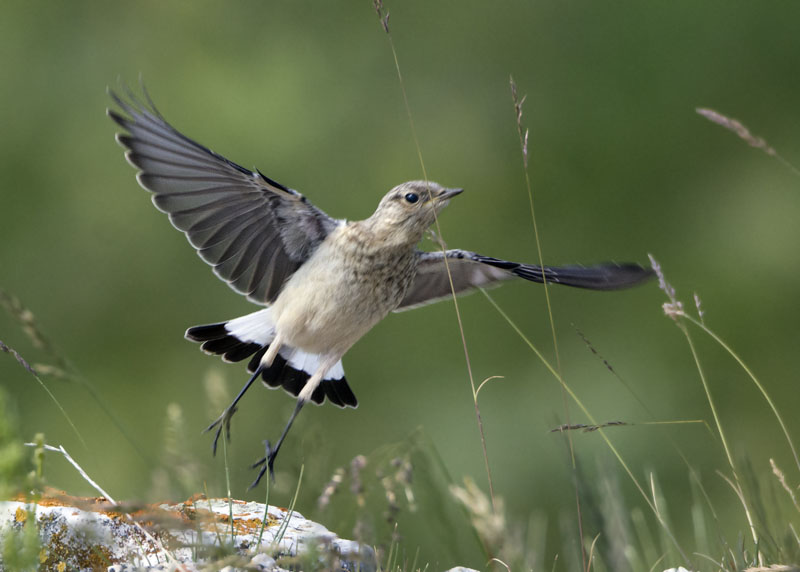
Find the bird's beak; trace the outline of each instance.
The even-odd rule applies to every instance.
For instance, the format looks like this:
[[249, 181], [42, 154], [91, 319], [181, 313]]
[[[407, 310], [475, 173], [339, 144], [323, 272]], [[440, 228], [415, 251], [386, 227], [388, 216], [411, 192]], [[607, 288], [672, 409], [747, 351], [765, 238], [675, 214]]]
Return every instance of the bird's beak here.
[[464, 189], [460, 188], [456, 188], [454, 189], [446, 189], [442, 194], [437, 197], [437, 200], [442, 201], [446, 201], [459, 194], [463, 192]]

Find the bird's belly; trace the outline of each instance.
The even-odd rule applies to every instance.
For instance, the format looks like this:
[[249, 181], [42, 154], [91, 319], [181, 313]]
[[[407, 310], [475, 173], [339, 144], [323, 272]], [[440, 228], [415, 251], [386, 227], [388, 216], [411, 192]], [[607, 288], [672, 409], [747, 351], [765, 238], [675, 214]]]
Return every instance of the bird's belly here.
[[289, 280], [273, 306], [276, 329], [284, 343], [308, 352], [324, 354], [344, 353], [360, 338], [399, 303], [397, 288], [386, 290], [386, 280], [372, 273], [363, 274], [355, 271], [351, 266], [335, 264], [333, 260], [320, 258], [308, 262]]

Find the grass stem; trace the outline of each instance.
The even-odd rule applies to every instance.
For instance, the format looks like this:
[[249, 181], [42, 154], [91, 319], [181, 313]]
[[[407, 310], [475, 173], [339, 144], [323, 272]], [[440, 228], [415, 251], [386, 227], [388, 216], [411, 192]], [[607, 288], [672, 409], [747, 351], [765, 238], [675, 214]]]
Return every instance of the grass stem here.
[[[485, 467], [493, 511], [496, 512], [496, 503], [492, 475], [489, 462], [483, 423], [477, 398], [477, 392], [470, 360], [464, 329], [448, 259], [445, 255], [444, 261], [452, 296], [469, 378]], [[407, 94], [401, 70], [397, 53], [388, 24], [389, 14], [384, 11], [382, 0], [373, 0], [375, 8], [383, 28], [387, 35], [393, 57], [396, 72], [401, 89], [405, 108], [418, 158], [422, 171], [424, 180], [428, 182], [428, 177]], [[434, 211], [434, 220], [437, 236], [442, 237], [441, 229], [435, 209]], [[443, 253], [445, 252], [444, 240], [439, 242]]]

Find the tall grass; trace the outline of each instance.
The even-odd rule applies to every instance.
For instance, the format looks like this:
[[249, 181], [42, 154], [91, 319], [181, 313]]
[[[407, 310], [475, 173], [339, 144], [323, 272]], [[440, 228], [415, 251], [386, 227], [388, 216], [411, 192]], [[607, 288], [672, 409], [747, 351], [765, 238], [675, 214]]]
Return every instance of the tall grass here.
[[[711, 415], [731, 472], [731, 477], [723, 476], [729, 483], [740, 502], [752, 542], [749, 552], [741, 541], [737, 550], [730, 549], [733, 543], [721, 542], [727, 553], [715, 561], [709, 554], [704, 557], [720, 569], [738, 569], [742, 566], [753, 565], [763, 568], [768, 557], [778, 568], [786, 554], [779, 551], [768, 556], [762, 548], [762, 540], [757, 529], [754, 513], [767, 514], [759, 499], [749, 496], [745, 490], [699, 356], [686, 324], [691, 324], [699, 328], [721, 346], [745, 371], [769, 406], [786, 439], [787, 444], [800, 469], [800, 461], [787, 427], [778, 409], [762, 384], [741, 359], [722, 339], [705, 325], [699, 296], [693, 295], [699, 318], [686, 314], [656, 260], [651, 255], [651, 263], [659, 279], [659, 285], [671, 300], [663, 306], [665, 313], [676, 322], [685, 338], [696, 367]], [[651, 472], [647, 489], [636, 477], [626, 461], [605, 431], [609, 424], [600, 424], [594, 418], [589, 409], [563, 379], [552, 307], [545, 279], [544, 290], [556, 362], [553, 366], [485, 291], [486, 297], [560, 384], [564, 398], [565, 427], [571, 428], [567, 396], [571, 398], [591, 423], [590, 429], [600, 434], [658, 523], [661, 536], [669, 547], [662, 546], [662, 554], [657, 559], [653, 541], [647, 539], [640, 511], [636, 521], [648, 558], [654, 568], [672, 548], [687, 566], [699, 565], [678, 543], [667, 513], [667, 501], [660, 496], [655, 477]], [[477, 396], [483, 383], [476, 389], [463, 331], [461, 316], [453, 291], [456, 313], [465, 353], [488, 480], [491, 514], [480, 500], [479, 489], [470, 481], [464, 489], [451, 484], [451, 490], [471, 513], [471, 520], [493, 562], [509, 567], [508, 561], [496, 557], [510, 551], [502, 547], [497, 538], [511, 538], [510, 529], [505, 526], [502, 502], [495, 493]], [[544, 263], [529, 173], [529, 132], [522, 123], [524, 97], [519, 97], [516, 82], [511, 78], [511, 88], [535, 242], [540, 264]], [[753, 147], [775, 157], [796, 173], [800, 172], [762, 138], [753, 136], [743, 124], [712, 110], [698, 109], [698, 113], [732, 131]], [[605, 569], [595, 550], [597, 537], [590, 540], [584, 537], [580, 489], [579, 479], [575, 477], [576, 518], [581, 550], [581, 567], [583, 571]], [[427, 175], [400, 69], [397, 53], [388, 24], [388, 15], [380, 0], [373, 1], [389, 41], [417, 154], [426, 180]], [[692, 510], [699, 544], [708, 545], [704, 524], [703, 509], [696, 503]], [[773, 464], [773, 469], [782, 488], [788, 492], [793, 505], [798, 508], [792, 487], [788, 486], [783, 475]], [[574, 477], [579, 475], [570, 431], [566, 431]], [[694, 489], [703, 490], [689, 460], [679, 451], [691, 474]], [[628, 566], [634, 561], [635, 550], [630, 546], [621, 546], [617, 552], [628, 556]], [[525, 566], [518, 558], [510, 561]], [[711, 506], [711, 512], [715, 519], [717, 515]], [[437, 235], [441, 237], [437, 219]]]
[[[486, 298], [561, 387], [566, 422], [556, 429], [564, 433], [576, 503], [558, 524], [537, 513], [524, 519], [510, 511], [495, 486], [478, 398], [484, 384], [500, 376], [492, 376], [476, 385], [458, 303], [454, 298], [486, 474], [488, 494], [471, 478], [458, 482], [451, 477], [434, 447], [418, 434], [402, 445], [387, 446], [336, 470], [319, 496], [319, 512], [333, 520], [350, 511], [355, 538], [378, 547], [383, 570], [427, 570], [428, 564], [420, 561], [417, 547], [403, 547], [403, 515], [421, 513], [458, 521], [460, 527], [451, 531], [455, 544], [468, 529], [471, 542], [480, 545], [486, 568], [513, 570], [579, 569], [593, 571], [657, 570], [681, 564], [692, 570], [737, 571], [797, 570], [800, 559], [798, 476], [789, 476], [774, 458], [767, 467], [753, 467], [747, 457], [737, 459], [717, 404], [719, 396], [711, 386], [694, 333], [707, 336], [730, 356], [766, 403], [800, 474], [800, 461], [788, 423], [764, 383], [725, 340], [708, 325], [698, 295], [693, 296], [694, 313], [679, 298], [656, 259], [650, 259], [667, 299], [662, 309], [686, 340], [725, 461], [717, 477], [727, 483], [740, 508], [736, 523], [725, 523], [691, 457], [679, 451], [686, 464], [686, 485], [693, 500], [688, 510], [676, 509], [659, 484], [658, 474], [646, 471], [643, 460], [626, 457], [615, 442], [613, 431], [631, 430], [635, 422], [602, 423], [593, 413], [592, 407], [563, 377], [552, 305], [546, 281], [544, 289], [553, 344], [554, 360], [530, 341], [530, 337], [486, 291]], [[35, 346], [51, 358], [49, 363], [31, 364], [16, 350], [0, 341], [0, 350], [13, 357], [58, 405], [68, 426], [85, 442], [67, 413], [47, 386], [46, 380], [79, 380], [131, 442], [136, 442], [89, 383], [82, 379], [44, 334], [32, 314], [18, 299], [0, 290], [0, 304]], [[34, 489], [44, 476], [41, 455], [45, 450], [63, 455], [78, 471], [84, 471], [63, 448], [38, 445], [36, 466], [24, 452], [22, 439], [13, 431], [14, 421], [6, 399], [0, 391], [0, 490], [4, 497]], [[180, 456], [182, 419], [179, 407], [169, 407], [165, 441], [164, 480], [181, 482], [181, 490], [196, 491], [200, 485], [191, 459]], [[524, 97], [520, 97], [512, 79], [512, 95], [535, 242], [540, 262], [544, 262], [529, 174], [529, 132], [522, 123]], [[594, 480], [587, 478], [584, 469], [595, 460], [581, 458], [573, 445], [573, 429], [591, 430], [587, 438], [598, 436], [616, 460], [617, 466], [601, 465]], [[800, 174], [796, 167], [740, 122], [707, 108], [697, 112]], [[34, 564], [37, 546], [34, 526], [26, 526], [20, 534], [6, 535], [3, 546], [4, 563]], [[380, 0], [373, 0], [382, 26], [387, 35], [416, 151], [425, 180], [427, 173], [385, 7]], [[232, 498], [226, 444], [223, 438], [226, 489]], [[570, 400], [588, 423], [571, 422]], [[639, 492], [632, 502], [622, 493], [626, 481]], [[303, 474], [302, 468], [289, 512], [294, 511]], [[561, 527], [562, 541], [548, 538], [548, 531]], [[86, 480], [107, 498], [112, 498], [84, 472]], [[569, 541], [577, 535], [577, 552]], [[603, 359], [604, 366], [616, 374], [613, 367]]]
[[[443, 256], [443, 259], [447, 273], [464, 354], [481, 444], [490, 495], [493, 506], [495, 496], [491, 469], [487, 449], [484, 429], [478, 401], [478, 393], [479, 387], [476, 387], [460, 310], [447, 256]], [[422, 172], [423, 179], [427, 182], [429, 180], [425, 164], [403, 78], [397, 53], [389, 26], [389, 15], [384, 6], [382, 0], [373, 0], [373, 5], [388, 39], [393, 59], [414, 144]], [[434, 222], [436, 229], [436, 234], [439, 239], [439, 244], [443, 253], [446, 249], [437, 214], [434, 209]]]

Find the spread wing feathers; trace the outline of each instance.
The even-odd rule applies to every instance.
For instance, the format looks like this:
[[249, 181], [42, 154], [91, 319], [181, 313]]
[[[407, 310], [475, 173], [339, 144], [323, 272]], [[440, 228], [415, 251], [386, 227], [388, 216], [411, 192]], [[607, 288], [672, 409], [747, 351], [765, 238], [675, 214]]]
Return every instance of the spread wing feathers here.
[[446, 255], [456, 295], [480, 287], [490, 287], [502, 281], [518, 277], [535, 282], [543, 282], [545, 277], [551, 283], [596, 290], [612, 290], [630, 287], [652, 277], [652, 271], [637, 264], [606, 263], [587, 267], [577, 265], [558, 267], [544, 267], [507, 261], [462, 250], [449, 250], [445, 252], [418, 252], [418, 263], [416, 276], [405, 297], [395, 311], [401, 311], [411, 309], [443, 299], [452, 295], [444, 259]]
[[149, 99], [144, 104], [129, 93], [129, 102], [108, 91], [123, 113], [110, 109], [107, 114], [128, 133], [116, 135], [118, 142], [127, 149], [126, 159], [139, 170], [137, 178], [142, 187], [154, 193], [152, 200], [158, 209], [168, 214], [173, 225], [184, 233], [201, 258], [213, 267], [215, 273], [235, 290], [255, 303], [268, 304], [276, 298], [283, 284], [339, 223], [313, 205], [301, 194], [257, 172], [250, 171], [186, 137], [167, 123]]

